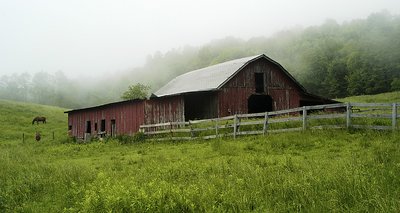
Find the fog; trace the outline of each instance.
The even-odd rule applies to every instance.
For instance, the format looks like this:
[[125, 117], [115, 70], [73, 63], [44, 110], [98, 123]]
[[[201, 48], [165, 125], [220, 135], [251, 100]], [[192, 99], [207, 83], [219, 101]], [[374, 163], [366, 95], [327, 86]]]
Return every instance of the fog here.
[[322, 24], [326, 19], [333, 19], [340, 23], [355, 19], [365, 18], [371, 13], [386, 10], [393, 14], [400, 14], [400, 0], [336, 0], [332, 1], [306, 0], [301, 1], [289, 0], [273, 1], [253, 0], [249, 1], [229, 0], [220, 0], [186, 1], [182, 0], [154, 1], [137, 0], [133, 1], [123, 0], [62, 0], [58, 1], [50, 0], [16, 0], [10, 1], [0, 0], [0, 75], [15, 73], [21, 73], [54, 72], [61, 71], [70, 77], [89, 76], [104, 76], [112, 72], [131, 69], [143, 65], [147, 57], [158, 51], [163, 53], [172, 49], [187, 46], [197, 46], [205, 44], [211, 40], [231, 36], [244, 39], [260, 36], [269, 36], [276, 32], [300, 26], [305, 27]]

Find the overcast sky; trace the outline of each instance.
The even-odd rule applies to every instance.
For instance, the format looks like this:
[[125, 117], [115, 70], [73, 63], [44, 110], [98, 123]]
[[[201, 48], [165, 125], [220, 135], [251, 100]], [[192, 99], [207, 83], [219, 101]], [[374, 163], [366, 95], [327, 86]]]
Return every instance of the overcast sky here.
[[165, 52], [171, 49], [182, 47], [186, 45], [199, 46], [204, 44], [211, 40], [231, 36], [246, 39], [256, 36], [269, 36], [275, 32], [299, 26], [319, 25], [329, 18], [334, 19], [341, 23], [348, 20], [364, 18], [374, 12], [379, 12], [385, 9], [395, 15], [400, 14], [400, 0], [278, 0], [274, 1], [264, 0], [200, 0], [196, 1], [184, 0], [0, 0], [0, 74], [46, 71], [52, 73], [60, 70], [72, 77], [83, 74], [88, 75], [93, 74], [104, 75], [108, 72], [130, 69], [144, 64], [146, 56], [157, 51]]

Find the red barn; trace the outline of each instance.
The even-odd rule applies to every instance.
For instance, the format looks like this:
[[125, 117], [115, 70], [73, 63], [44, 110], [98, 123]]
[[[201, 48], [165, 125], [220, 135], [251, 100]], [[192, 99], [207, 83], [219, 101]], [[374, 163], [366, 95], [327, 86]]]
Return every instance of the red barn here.
[[179, 76], [172, 80], [153, 94], [149, 100], [136, 100], [119, 102], [88, 108], [68, 111], [68, 125], [72, 135], [76, 137], [83, 137], [85, 133], [90, 134], [99, 133], [113, 136], [117, 134], [131, 134], [137, 132], [141, 124], [163, 123], [173, 121], [183, 121], [227, 116], [228, 115], [272, 111], [293, 108], [301, 106], [334, 103], [335, 101], [323, 98], [307, 93], [303, 87], [278, 63], [263, 54], [255, 56], [238, 59], [218, 64], [189, 72]]

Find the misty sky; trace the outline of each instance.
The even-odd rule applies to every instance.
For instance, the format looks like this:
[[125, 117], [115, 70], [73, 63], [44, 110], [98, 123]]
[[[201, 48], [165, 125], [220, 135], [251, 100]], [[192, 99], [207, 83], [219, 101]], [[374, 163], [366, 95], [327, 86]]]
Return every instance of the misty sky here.
[[80, 75], [104, 75], [110, 72], [125, 70], [143, 65], [147, 56], [157, 51], [165, 52], [171, 49], [182, 47], [186, 45], [199, 46], [204, 44], [211, 40], [232, 36], [245, 39], [257, 36], [269, 36], [278, 31], [300, 26], [319, 25], [329, 18], [336, 20], [340, 23], [354, 19], [366, 18], [371, 13], [387, 10], [394, 15], [400, 14], [400, 0], [281, 0], [277, 1], [261, 0], [202, 0], [196, 1], [182, 0], [23, 0], [0, 0], [0, 75], [14, 73], [46, 71], [52, 73], [60, 70], [72, 77]]

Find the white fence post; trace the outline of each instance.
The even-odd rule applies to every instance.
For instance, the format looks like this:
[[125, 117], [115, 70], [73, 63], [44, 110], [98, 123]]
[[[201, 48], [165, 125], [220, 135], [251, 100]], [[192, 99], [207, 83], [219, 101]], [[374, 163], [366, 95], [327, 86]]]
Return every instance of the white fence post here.
[[306, 130], [307, 128], [307, 110], [306, 106], [303, 106], [303, 121], [302, 119], [303, 123], [303, 130]]
[[351, 127], [351, 116], [352, 110], [351, 112], [352, 108], [351, 110], [351, 105], [348, 101], [348, 103], [346, 103], [346, 127], [347, 129]]
[[392, 129], [393, 131], [396, 130], [397, 122], [397, 105], [398, 104], [394, 103], [392, 105]]
[[172, 122], [169, 122], [170, 130], [170, 137], [173, 138], [173, 129]]
[[189, 119], [188, 123], [189, 122], [190, 133], [190, 137], [193, 138], [194, 136], [193, 128], [191, 123]]
[[241, 121], [241, 117], [237, 116], [237, 130], [236, 128], [238, 134], [239, 132], [240, 134]]
[[263, 129], [263, 134], [264, 136], [267, 132], [268, 124], [268, 112], [265, 112], [264, 122]]
[[237, 125], [237, 114], [235, 114], [233, 120], [234, 118], [234, 126], [233, 135], [234, 139], [236, 139]]
[[215, 120], [215, 131], [216, 137], [217, 139], [219, 135], [218, 134], [218, 129], [219, 121], [218, 123], [219, 119], [217, 117]]

